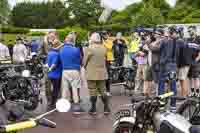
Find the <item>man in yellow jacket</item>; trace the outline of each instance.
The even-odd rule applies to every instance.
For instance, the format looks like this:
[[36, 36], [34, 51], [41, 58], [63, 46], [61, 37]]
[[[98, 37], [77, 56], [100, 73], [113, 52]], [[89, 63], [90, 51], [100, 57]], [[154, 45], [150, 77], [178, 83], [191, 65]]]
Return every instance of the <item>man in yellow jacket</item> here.
[[132, 36], [131, 41], [128, 45], [128, 52], [131, 59], [134, 60], [132, 59], [136, 57], [134, 55], [139, 49], [139, 45], [141, 40], [137, 33], [134, 33]]
[[[114, 38], [110, 37], [111, 36], [107, 33], [104, 33], [103, 40], [103, 44], [107, 51], [106, 54], [106, 65], [108, 73], [108, 75], [109, 75], [109, 71], [111, 63], [114, 61], [113, 53], [112, 49], [113, 45], [113, 42]], [[108, 79], [106, 82], [106, 87], [107, 95], [110, 96], [111, 96], [110, 89], [110, 81], [108, 77]], [[109, 77], [110, 77], [111, 76], [107, 76]]]

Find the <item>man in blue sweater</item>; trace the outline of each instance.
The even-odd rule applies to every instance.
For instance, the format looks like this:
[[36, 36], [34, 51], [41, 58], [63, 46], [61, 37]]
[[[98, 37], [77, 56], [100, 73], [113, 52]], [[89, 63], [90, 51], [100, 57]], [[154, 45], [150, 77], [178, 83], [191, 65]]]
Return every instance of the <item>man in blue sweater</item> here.
[[78, 90], [81, 86], [80, 70], [81, 66], [81, 53], [80, 49], [75, 47], [75, 36], [72, 34], [70, 34], [66, 37], [64, 45], [60, 50], [60, 57], [63, 70], [62, 77], [62, 98], [68, 98], [69, 100], [69, 94], [70, 94], [69, 90], [71, 86], [73, 97], [74, 104], [72, 107], [72, 111], [73, 109], [74, 113], [78, 113], [80, 112], [79, 99]]

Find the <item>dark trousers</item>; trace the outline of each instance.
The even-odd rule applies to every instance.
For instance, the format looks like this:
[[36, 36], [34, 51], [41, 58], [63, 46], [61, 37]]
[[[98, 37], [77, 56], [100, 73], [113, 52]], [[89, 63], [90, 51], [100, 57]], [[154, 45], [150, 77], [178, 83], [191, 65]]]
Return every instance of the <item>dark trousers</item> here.
[[[158, 95], [161, 95], [165, 93], [165, 86], [167, 75], [168, 74], [160, 73], [160, 79], [159, 84]], [[169, 82], [170, 84], [171, 91], [174, 92], [175, 97], [177, 94], [176, 80], [173, 80]], [[170, 102], [171, 107], [176, 107], [176, 99], [172, 97], [171, 100], [171, 104]]]
[[109, 81], [110, 77], [110, 71], [109, 73], [110, 69], [111, 63], [110, 61], [106, 61], [106, 66], [108, 75], [108, 79], [106, 81], [106, 91], [109, 92], [110, 92], [110, 79]]
[[58, 79], [50, 79], [53, 86], [53, 89], [51, 94], [52, 98], [51, 104], [55, 104], [58, 98], [60, 93], [61, 83], [61, 79], [60, 78]]

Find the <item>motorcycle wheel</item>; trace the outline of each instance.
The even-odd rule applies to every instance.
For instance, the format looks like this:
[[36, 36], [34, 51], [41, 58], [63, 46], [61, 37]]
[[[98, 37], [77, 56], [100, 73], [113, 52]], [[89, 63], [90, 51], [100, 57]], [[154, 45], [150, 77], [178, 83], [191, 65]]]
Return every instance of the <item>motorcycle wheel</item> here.
[[198, 104], [196, 100], [190, 99], [187, 100], [182, 104], [180, 106], [177, 110], [177, 113], [183, 116], [188, 120], [191, 121], [192, 115], [193, 117], [194, 112], [197, 107], [197, 103]]
[[133, 127], [135, 126], [131, 123], [125, 122], [121, 123], [113, 130], [113, 133], [140, 133], [140, 131], [138, 130], [134, 130], [133, 132]]

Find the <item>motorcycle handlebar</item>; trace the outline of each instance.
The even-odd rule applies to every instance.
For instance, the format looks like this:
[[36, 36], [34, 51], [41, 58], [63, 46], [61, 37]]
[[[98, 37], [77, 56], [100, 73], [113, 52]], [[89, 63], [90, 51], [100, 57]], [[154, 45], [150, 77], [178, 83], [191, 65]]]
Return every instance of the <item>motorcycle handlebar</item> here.
[[168, 92], [170, 93], [166, 93], [164, 94], [159, 96], [160, 99], [164, 99], [170, 97], [174, 95], [174, 92]]
[[162, 95], [150, 97], [145, 97], [145, 96], [134, 98], [131, 99], [131, 103], [138, 102], [142, 101], [146, 99], [156, 99], [156, 98], [160, 99], [164, 99], [170, 97], [174, 95], [174, 92], [168, 92], [170, 93], [166, 93]]
[[47, 119], [43, 118], [39, 120], [36, 120], [32, 119], [25, 121], [13, 124], [3, 125], [0, 126], [0, 133], [3, 132], [7, 133], [10, 132], [18, 131], [30, 128], [36, 127], [38, 125], [44, 126], [45, 127], [56, 128], [56, 123]]
[[27, 121], [21, 122], [13, 124], [5, 125], [1, 126], [0, 131], [1, 132], [6, 132], [6, 133], [10, 132], [17, 131], [29, 128], [32, 128], [36, 126], [37, 124], [38, 123], [34, 120], [29, 120]]

